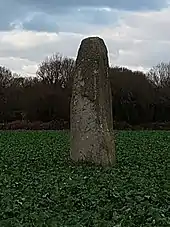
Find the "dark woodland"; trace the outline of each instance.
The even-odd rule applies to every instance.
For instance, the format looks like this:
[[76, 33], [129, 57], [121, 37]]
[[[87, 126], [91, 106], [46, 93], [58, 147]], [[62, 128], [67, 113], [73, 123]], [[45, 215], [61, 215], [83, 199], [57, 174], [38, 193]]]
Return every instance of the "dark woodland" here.
[[[31, 77], [14, 74], [10, 70], [0, 65], [0, 129], [6, 129], [69, 129], [69, 114], [72, 85], [72, 79], [74, 75], [74, 67], [75, 63], [73, 59], [65, 57], [57, 53], [41, 62], [36, 73], [35, 77]], [[117, 129], [147, 128], [156, 129], [170, 129], [170, 63], [161, 63], [152, 67], [149, 72], [145, 74], [139, 71], [133, 71], [127, 68], [119, 67], [110, 67], [109, 73], [112, 91], [112, 102], [114, 126]]]

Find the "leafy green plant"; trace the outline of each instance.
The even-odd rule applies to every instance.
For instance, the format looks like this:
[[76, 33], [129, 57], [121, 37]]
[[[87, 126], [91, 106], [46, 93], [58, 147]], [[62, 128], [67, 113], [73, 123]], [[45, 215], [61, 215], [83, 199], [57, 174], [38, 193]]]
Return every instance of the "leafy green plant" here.
[[76, 164], [72, 163], [69, 158], [69, 133], [63, 131], [59, 132], [51, 131], [37, 131], [7, 132], [0, 132], [0, 227], [47, 226], [51, 227], [60, 226], [75, 226], [79, 227], [84, 226], [109, 227], [149, 227], [153, 226], [160, 227], [166, 227], [170, 225], [169, 211], [170, 197], [170, 188], [168, 182], [168, 156], [170, 149], [170, 133], [163, 131], [120, 131], [116, 133], [117, 166], [113, 168], [108, 168], [96, 167], [92, 165]]

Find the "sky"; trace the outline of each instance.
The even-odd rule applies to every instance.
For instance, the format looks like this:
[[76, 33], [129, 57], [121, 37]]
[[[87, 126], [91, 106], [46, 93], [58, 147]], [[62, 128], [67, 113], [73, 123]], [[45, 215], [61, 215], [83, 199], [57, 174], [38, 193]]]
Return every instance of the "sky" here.
[[98, 36], [104, 39], [107, 46], [110, 66], [118, 66], [127, 67], [133, 70], [140, 70], [146, 72], [152, 67], [161, 62], [170, 62], [170, 2], [166, 0], [68, 0], [0, 0], [0, 65], [8, 68], [14, 72], [24, 76], [34, 76], [38, 66], [47, 56], [51, 56], [55, 53], [59, 53], [64, 56], [76, 58], [77, 53], [81, 40], [86, 37], [93, 36]]

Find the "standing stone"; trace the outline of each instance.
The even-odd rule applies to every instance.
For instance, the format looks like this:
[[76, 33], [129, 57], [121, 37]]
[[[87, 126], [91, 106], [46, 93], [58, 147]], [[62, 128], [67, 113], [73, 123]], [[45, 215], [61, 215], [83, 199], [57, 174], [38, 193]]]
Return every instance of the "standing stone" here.
[[108, 72], [109, 66], [107, 53], [107, 49], [103, 40], [98, 37], [90, 37], [83, 40], [81, 43], [76, 61], [76, 65], [73, 83], [71, 105], [71, 114], [70, 118], [71, 124], [71, 159], [74, 161], [82, 161], [89, 162], [105, 166], [113, 165], [115, 162], [115, 147], [113, 130], [112, 107], [112, 103], [111, 90]]

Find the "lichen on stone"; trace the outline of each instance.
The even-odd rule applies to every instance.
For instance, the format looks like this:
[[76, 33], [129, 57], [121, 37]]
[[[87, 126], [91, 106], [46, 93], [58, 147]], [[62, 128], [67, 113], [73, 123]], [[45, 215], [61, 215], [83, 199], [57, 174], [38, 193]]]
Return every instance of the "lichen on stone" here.
[[81, 43], [76, 61], [76, 67], [74, 79], [71, 103], [71, 139], [71, 158], [76, 161], [84, 160], [93, 162], [97, 164], [106, 165], [112, 165], [115, 161], [115, 146], [114, 142], [112, 124], [113, 126], [111, 97], [111, 90], [108, 77], [108, 62], [107, 49], [103, 40], [97, 37], [91, 37], [83, 40]]

